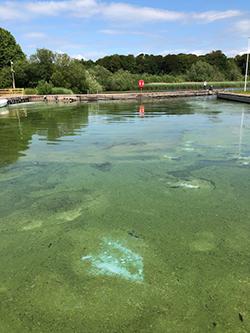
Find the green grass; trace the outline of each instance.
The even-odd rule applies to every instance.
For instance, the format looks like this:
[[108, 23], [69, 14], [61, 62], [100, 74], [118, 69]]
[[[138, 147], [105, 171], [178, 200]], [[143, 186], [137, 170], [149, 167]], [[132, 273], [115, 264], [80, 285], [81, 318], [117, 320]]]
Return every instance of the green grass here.
[[237, 91], [239, 90], [233, 92], [237, 93], [242, 94], [250, 95], [250, 90], [246, 91], [241, 90]]
[[[61, 87], [53, 87], [52, 90], [51, 94], [54, 95], [64, 95], [62, 94], [68, 95], [72, 95], [73, 93], [74, 92], [70, 89], [68, 89]], [[25, 88], [25, 95], [37, 95], [38, 93], [37, 89], [35, 88]]]
[[[196, 90], [203, 89], [203, 82], [174, 82], [170, 83], [162, 82], [153, 82], [151, 83], [145, 83], [143, 91], [145, 92], [156, 91], [164, 91], [185, 90]], [[207, 84], [208, 88], [211, 84], [215, 89], [224, 88], [240, 88], [239, 92], [243, 92], [244, 82], [240, 81], [226, 81], [222, 82], [208, 82]], [[51, 94], [56, 95], [65, 94], [70, 95], [68, 94], [73, 94], [72, 90], [61, 87], [53, 87]], [[127, 91], [106, 91], [103, 93], [115, 93], [134, 92], [138, 92], [138, 88], [134, 86], [131, 86], [131, 90]], [[30, 95], [37, 94], [37, 89], [33, 88], [25, 88], [25, 95]], [[250, 92], [246, 92], [249, 94]]]
[[52, 90], [52, 94], [58, 95], [61, 94], [65, 94], [69, 95], [73, 94], [73, 91], [71, 89], [67, 89], [62, 87], [53, 87]]
[[[155, 91], [164, 90], [174, 90], [199, 89], [203, 89], [203, 82], [190, 82], [170, 83], [165, 83], [161, 82], [163, 83], [146, 83], [145, 86], [144, 90], [150, 91], [151, 90]], [[212, 85], [214, 89], [215, 88], [242, 88], [244, 84], [244, 82], [240, 81], [225, 81], [223, 82], [208, 82], [207, 85], [208, 86]]]

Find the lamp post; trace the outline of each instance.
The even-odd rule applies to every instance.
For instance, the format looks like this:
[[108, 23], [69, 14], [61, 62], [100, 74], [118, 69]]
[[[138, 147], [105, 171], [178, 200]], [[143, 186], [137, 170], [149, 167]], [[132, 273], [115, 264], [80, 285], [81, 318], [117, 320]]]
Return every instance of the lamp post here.
[[11, 60], [10, 62], [11, 66], [12, 80], [12, 84], [14, 90], [15, 88], [15, 73], [13, 65], [14, 65], [13, 61]]
[[249, 59], [249, 54], [250, 50], [249, 52], [250, 44], [250, 37], [248, 37], [248, 42], [247, 57], [246, 66], [245, 81], [244, 90], [246, 93], [247, 87], [247, 81], [248, 75]]

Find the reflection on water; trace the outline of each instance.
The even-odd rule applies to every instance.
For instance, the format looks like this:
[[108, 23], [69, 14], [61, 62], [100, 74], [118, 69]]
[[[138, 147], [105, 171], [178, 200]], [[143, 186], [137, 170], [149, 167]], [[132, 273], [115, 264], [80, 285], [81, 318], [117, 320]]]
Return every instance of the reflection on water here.
[[36, 104], [11, 106], [7, 115], [0, 117], [0, 268], [0, 324], [1, 332], [170, 332], [250, 332], [249, 224], [250, 212], [249, 200], [250, 188], [250, 106], [219, 101], [213, 98], [192, 98], [140, 103], [132, 102], [97, 103], [64, 105], [56, 104]]

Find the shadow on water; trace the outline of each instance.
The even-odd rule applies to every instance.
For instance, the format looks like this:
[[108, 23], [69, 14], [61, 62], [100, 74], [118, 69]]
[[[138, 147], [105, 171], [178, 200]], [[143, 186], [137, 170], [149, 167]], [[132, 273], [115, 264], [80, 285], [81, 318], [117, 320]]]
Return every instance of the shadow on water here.
[[167, 115], [191, 115], [197, 112], [190, 103], [183, 99], [176, 99], [165, 102], [161, 100], [152, 102], [148, 101], [143, 104], [143, 114], [141, 111], [141, 103], [132, 101], [81, 104], [72, 106], [67, 106], [55, 104], [34, 104], [23, 106], [14, 106], [9, 109], [9, 115], [4, 117], [0, 117], [0, 138], [1, 142], [0, 153], [0, 165], [6, 165], [17, 161], [19, 157], [24, 155], [32, 140], [32, 135], [40, 135], [39, 140], [43, 140], [50, 144], [57, 144], [61, 139], [65, 140], [69, 137], [77, 136], [84, 127], [88, 126], [89, 120], [89, 115], [95, 116], [96, 115], [105, 117], [108, 123], [119, 122], [135, 121], [136, 117], [144, 117], [149, 118]]
[[0, 166], [7, 165], [16, 161], [20, 156], [24, 155], [29, 146], [32, 141], [32, 136], [36, 134], [40, 136], [40, 140], [44, 140], [49, 143], [57, 142], [60, 138], [65, 138], [77, 135], [84, 127], [88, 126], [88, 108], [86, 105], [78, 106], [70, 106], [58, 107], [58, 105], [44, 105], [38, 104], [36, 105], [32, 104], [25, 107], [18, 107], [10, 108], [10, 112], [8, 117], [0, 118], [0, 140], [1, 144], [0, 149]]

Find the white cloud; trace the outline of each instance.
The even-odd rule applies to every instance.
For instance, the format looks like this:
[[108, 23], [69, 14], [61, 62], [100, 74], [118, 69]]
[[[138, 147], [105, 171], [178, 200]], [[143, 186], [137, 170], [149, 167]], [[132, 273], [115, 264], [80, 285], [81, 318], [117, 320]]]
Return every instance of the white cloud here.
[[162, 36], [158, 34], [151, 33], [143, 31], [136, 31], [117, 29], [103, 29], [98, 31], [101, 33], [107, 35], [124, 35], [129, 36], [127, 35], [134, 36], [141, 36], [150, 37], [161, 38]]
[[250, 37], [250, 20], [241, 20], [237, 22], [234, 27], [234, 30], [239, 33], [247, 37]]
[[87, 60], [91, 60], [89, 59], [95, 60], [101, 58], [110, 54], [112, 54], [104, 51], [96, 51], [88, 50], [78, 54], [71, 53], [69, 52], [70, 57], [75, 59], [82, 60], [80, 59]]
[[195, 13], [193, 14], [193, 18], [207, 23], [216, 21], [221, 20], [227, 19], [239, 16], [243, 14], [239, 11], [237, 10], [229, 10], [225, 11], [209, 11], [201, 13]]
[[7, 3], [0, 4], [0, 22], [3, 21], [16, 20], [24, 18], [24, 14], [20, 12], [14, 4], [9, 2], [5, 2]]
[[70, 56], [74, 59], [81, 60], [87, 60], [84, 55], [80, 54], [76, 54], [78, 55], [74, 55]]
[[67, 16], [74, 16], [86, 18], [95, 16], [106, 19], [109, 21], [128, 22], [135, 22], [139, 23], [148, 22], [163, 22], [180, 21], [203, 22], [207, 23], [239, 16], [243, 13], [237, 10], [216, 11], [212, 11], [196, 13], [188, 13], [168, 10], [151, 7], [137, 6], [129, 4], [125, 2], [116, 3], [112, 2], [107, 2], [95, 0], [61, 0], [57, 1], [53, 0], [39, 1], [34, 1], [26, 0], [21, 3], [18, 1], [7, 1], [0, 5], [0, 19], [3, 20], [17, 20], [16, 19], [29, 17], [31, 19], [39, 15], [50, 16], [58, 16], [62, 15]]
[[156, 9], [151, 7], [144, 7], [134, 6], [124, 3], [120, 3], [116, 4], [112, 3], [104, 7], [103, 8], [103, 14], [106, 18], [117, 21], [131, 21], [136, 22], [141, 21], [139, 22], [168, 21], [174, 21], [183, 19], [186, 15], [184, 13], [172, 11]]
[[98, 13], [100, 10], [98, 3], [94, 0], [67, 0], [69, 1], [63, 0], [65, 1], [46, 1], [30, 2], [26, 2], [25, 6], [27, 10], [35, 14], [50, 16], [55, 16], [59, 15], [64, 12], [67, 14], [84, 17], [88, 17]]
[[45, 34], [41, 32], [29, 32], [31, 33], [27, 33], [24, 35], [26, 38], [33, 39], [42, 39], [46, 38], [46, 34]]
[[240, 49], [235, 49], [227, 50], [226, 49], [225, 54], [230, 57], [235, 57], [237, 55], [241, 55], [246, 54], [247, 50], [245, 48], [245, 50], [238, 48]]

